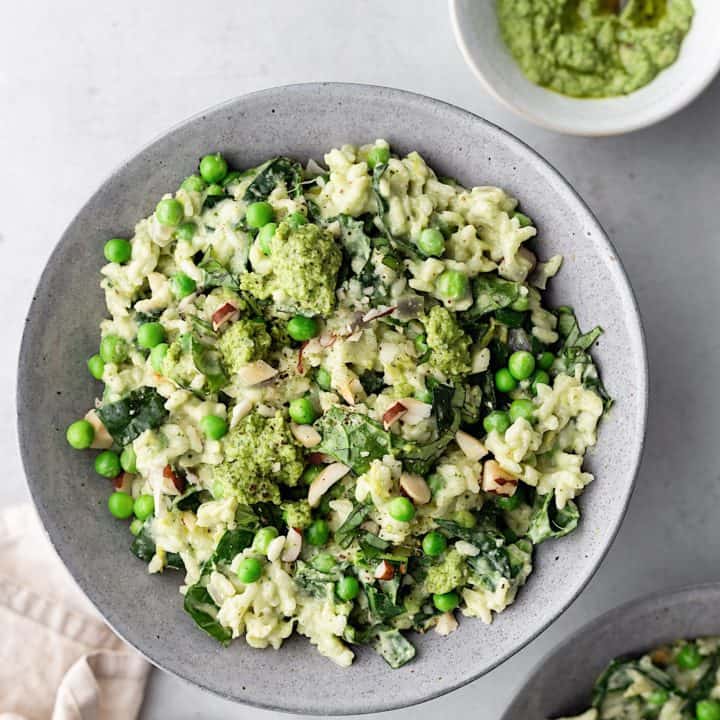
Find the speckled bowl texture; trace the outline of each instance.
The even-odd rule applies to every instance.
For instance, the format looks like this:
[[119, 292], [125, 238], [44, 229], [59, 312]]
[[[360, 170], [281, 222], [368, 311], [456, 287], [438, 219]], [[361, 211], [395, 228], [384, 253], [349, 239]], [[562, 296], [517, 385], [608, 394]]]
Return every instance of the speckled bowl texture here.
[[617, 657], [636, 657], [660, 645], [680, 640], [720, 634], [720, 584], [708, 584], [671, 591], [666, 591], [636, 600], [612, 610], [579, 630], [544, 658], [504, 715], [501, 720], [542, 720], [580, 713], [589, 707], [592, 687], [596, 679], [611, 660]]
[[[226, 698], [258, 706], [310, 714], [349, 714], [375, 712], [417, 703], [457, 688], [503, 662], [557, 618], [588, 582], [616, 534], [631, 493], [643, 443], [647, 395], [646, 355], [637, 307], [619, 259], [592, 213], [568, 184], [551, 166], [516, 138], [476, 116], [436, 100], [387, 88], [342, 84], [308, 84], [266, 90], [233, 100], [176, 126], [125, 163], [93, 195], [67, 229], [46, 266], [30, 309], [20, 357], [18, 397], [20, 443], [31, 493], [54, 546], [76, 580], [114, 629], [158, 666]], [[305, 638], [292, 638], [279, 652], [252, 650], [242, 640], [225, 649], [198, 630], [183, 612], [178, 573], [149, 576], [144, 565], [129, 553], [130, 538], [126, 525], [112, 519], [106, 509], [109, 484], [93, 472], [90, 454], [70, 450], [64, 438], [64, 427], [91, 407], [98, 388], [85, 369], [86, 359], [97, 350], [99, 323], [105, 312], [99, 283], [104, 241], [111, 236], [131, 236], [137, 219], [150, 213], [163, 193], [174, 188], [195, 169], [200, 155], [220, 150], [234, 167], [249, 168], [276, 154], [321, 160], [325, 151], [345, 143], [362, 143], [385, 137], [399, 154], [417, 149], [439, 174], [455, 176], [465, 185], [499, 185], [518, 197], [541, 231], [540, 256], [562, 253], [566, 258], [562, 272], [554, 282], [551, 300], [573, 304], [584, 329], [600, 323], [606, 331], [594, 353], [616, 405], [602, 425], [599, 444], [587, 461], [597, 478], [580, 501], [584, 517], [579, 530], [567, 539], [542, 546], [536, 557], [536, 569], [516, 603], [489, 627], [476, 620], [462, 620], [460, 630], [444, 640], [433, 632], [413, 639], [419, 649], [417, 659], [395, 672], [371, 651], [360, 651], [353, 667], [344, 671], [317, 653]]]

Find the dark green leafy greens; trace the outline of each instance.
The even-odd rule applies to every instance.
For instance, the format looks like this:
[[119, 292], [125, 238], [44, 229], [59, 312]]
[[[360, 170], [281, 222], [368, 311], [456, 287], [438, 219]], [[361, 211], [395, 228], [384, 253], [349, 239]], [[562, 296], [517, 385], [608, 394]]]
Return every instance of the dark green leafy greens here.
[[580, 515], [577, 505], [572, 500], [568, 500], [564, 508], [560, 510], [557, 507], [554, 492], [545, 495], [537, 494], [534, 503], [527, 536], [534, 544], [538, 544], [546, 540], [559, 538], [569, 534], [576, 529], [579, 521]]
[[414, 658], [416, 651], [414, 647], [402, 634], [398, 629], [393, 629], [379, 631], [372, 647], [383, 657], [391, 668], [396, 669], [402, 666]]
[[372, 241], [365, 232], [363, 222], [348, 215], [342, 214], [337, 217], [341, 232], [340, 238], [344, 249], [349, 261], [351, 269], [354, 275], [359, 275], [366, 266], [370, 258], [372, 251]]
[[485, 273], [477, 276], [472, 284], [474, 301], [472, 306], [466, 311], [461, 314], [462, 322], [467, 323], [475, 321], [490, 313], [509, 307], [520, 297], [520, 290], [523, 284], [503, 279], [492, 273]]
[[216, 256], [212, 245], [207, 251], [198, 266], [205, 273], [204, 282], [204, 287], [209, 290], [218, 287], [225, 287], [238, 292], [240, 288], [239, 283], [235, 275], [223, 265], [219, 261]]
[[296, 197], [302, 193], [301, 185], [303, 178], [302, 168], [298, 162], [286, 157], [281, 156], [273, 159], [261, 166], [257, 174], [246, 190], [243, 199], [247, 202], [265, 201], [278, 184], [284, 184], [291, 196]]
[[153, 387], [145, 386], [132, 391], [123, 398], [115, 402], [104, 405], [96, 411], [100, 419], [115, 442], [120, 446], [125, 446], [134, 440], [146, 430], [157, 428], [164, 422], [168, 415], [165, 405], [166, 400]]
[[339, 406], [333, 406], [314, 425], [322, 437], [322, 441], [317, 450], [348, 466], [357, 474], [367, 472], [372, 461], [392, 453], [392, 445], [391, 436], [380, 424], [363, 414], [346, 410]]

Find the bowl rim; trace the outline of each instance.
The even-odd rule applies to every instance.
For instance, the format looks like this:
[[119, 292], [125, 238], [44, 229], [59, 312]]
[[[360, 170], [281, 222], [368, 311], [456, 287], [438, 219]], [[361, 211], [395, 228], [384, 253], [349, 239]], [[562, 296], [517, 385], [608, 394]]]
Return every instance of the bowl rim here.
[[[465, 686], [495, 669], [524, 648], [552, 625], [576, 600], [595, 575], [613, 544], [625, 517], [634, 490], [645, 447], [649, 397], [649, 377], [646, 338], [638, 303], [626, 271], [613, 244], [592, 210], [568, 181], [552, 164], [521, 139], [483, 117], [445, 101], [410, 91], [375, 84], [336, 82], [303, 82], [270, 87], [239, 95], [200, 110], [159, 133], [113, 168], [68, 223], [48, 258], [36, 286], [27, 314], [19, 353], [16, 393], [16, 408], [17, 434], [26, 482], [36, 511], [41, 520], [43, 531], [70, 574], [73, 581], [113, 631], [154, 666], [207, 692], [236, 703], [282, 713], [313, 714], [318, 716], [367, 714], [388, 711], [425, 703]], [[106, 184], [122, 172], [126, 166], [166, 136], [212, 113], [223, 111], [241, 101], [256, 97], [271, 96], [278, 93], [310, 91], [328, 89], [385, 93], [406, 102], [428, 104], [456, 117], [469, 119], [502, 137], [507, 144], [534, 158], [547, 178], [558, 185], [585, 214], [599, 243], [615, 258], [614, 268], [625, 293], [626, 311], [632, 320], [630, 330], [638, 343], [639, 365], [637, 395], [641, 400], [638, 420], [636, 453], [628, 473], [630, 480], [615, 523], [608, 535], [608, 540], [575, 593], [526, 637], [500, 655], [479, 672], [472, 672], [460, 680], [434, 691], [421, 694], [412, 702], [398, 701], [376, 706], [365, 705], [351, 708], [309, 708], [292, 701], [281, 706], [257, 700], [243, 699], [199, 681], [180, 662], [171, 668], [130, 642], [101, 609], [91, 588], [86, 590], [75, 579], [77, 561], [66, 557], [54, 539], [50, 529], [57, 534], [57, 525], [48, 509], [36, 501], [36, 488], [43, 480], [31, 478], [32, 454], [32, 421], [23, 404], [30, 345], [37, 314], [36, 299], [49, 271], [75, 222]]]
[[[460, 6], [461, 0], [448, 0], [450, 19], [456, 43], [466, 63], [488, 93], [496, 100], [522, 118], [542, 128], [569, 135], [584, 137], [609, 137], [633, 132], [661, 122], [685, 108], [707, 89], [720, 71], [720, 51], [713, 64], [709, 65], [707, 75], [687, 84], [683, 92], [673, 95], [674, 100], [650, 113], [643, 118], [634, 121], [630, 120], [599, 130], [577, 128], [570, 124], [565, 124], [549, 120], [541, 113], [516, 104], [510, 97], [501, 93], [489, 79], [477, 61], [467, 42], [465, 33], [462, 28]], [[609, 100], [611, 98], [576, 98], [568, 97], [568, 99], [586, 103]]]
[[[582, 625], [544, 654], [531, 670], [510, 704], [499, 720], [515, 720], [516, 707], [528, 686], [541, 675], [545, 667], [585, 635], [610, 625], [627, 614], [639, 610], [649, 611], [656, 606], [665, 606], [687, 601], [694, 595], [720, 596], [720, 581], [676, 586], [641, 595], [612, 608]], [[609, 663], [614, 658], [606, 658]], [[592, 689], [588, 687], [588, 697]]]

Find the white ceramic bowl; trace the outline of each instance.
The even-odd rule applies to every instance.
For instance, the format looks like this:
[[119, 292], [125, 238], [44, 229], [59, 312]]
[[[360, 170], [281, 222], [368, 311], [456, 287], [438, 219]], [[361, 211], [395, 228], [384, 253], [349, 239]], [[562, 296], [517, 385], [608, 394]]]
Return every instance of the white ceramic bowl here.
[[627, 96], [603, 99], [579, 99], [566, 97], [538, 86], [526, 79], [502, 39], [497, 18], [495, 0], [449, 0], [450, 14], [457, 43], [467, 62], [488, 91], [522, 117], [542, 127], [574, 135], [601, 136], [625, 133], [651, 125], [682, 109], [704, 90], [720, 69], [720, 0], [694, 0], [695, 15], [691, 29], [684, 41], [679, 59], [648, 85]]

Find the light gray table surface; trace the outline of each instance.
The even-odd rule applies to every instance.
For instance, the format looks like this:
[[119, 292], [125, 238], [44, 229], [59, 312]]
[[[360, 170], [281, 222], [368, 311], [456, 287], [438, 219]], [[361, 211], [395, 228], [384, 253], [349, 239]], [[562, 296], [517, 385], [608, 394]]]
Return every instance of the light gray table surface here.
[[[631, 506], [619, 536], [596, 577], [565, 615], [536, 641], [491, 674], [450, 695], [415, 708], [390, 713], [396, 720], [437, 718], [497, 718], [537, 661], [568, 633], [601, 612], [642, 593], [720, 577], [720, 488], [718, 462], [720, 416], [718, 279], [720, 268], [720, 80], [686, 110], [653, 128], [618, 138], [581, 140], [540, 130], [515, 117], [485, 93], [464, 63], [452, 37], [446, 3], [440, 0], [311, 0], [242, 1], [125, 0], [116, 4], [85, 0], [37, 0], [3, 6], [0, 34], [0, 295], [4, 314], [0, 326], [0, 453], [5, 463], [0, 479], [0, 502], [8, 505], [28, 498], [15, 435], [15, 385], [17, 354], [26, 310], [44, 263], [62, 231], [91, 192], [119, 162], [169, 126], [210, 105], [252, 90], [287, 83], [317, 80], [353, 81], [395, 86], [441, 98], [482, 115], [526, 140], [560, 169], [591, 205], [614, 241], [637, 293], [647, 334], [651, 376], [650, 414], [646, 453]], [[288, 717], [224, 702], [159, 671], [152, 672], [142, 720], [166, 718], [270, 718]]]

